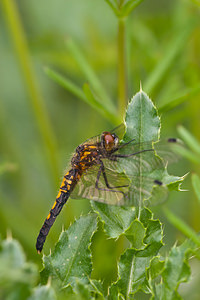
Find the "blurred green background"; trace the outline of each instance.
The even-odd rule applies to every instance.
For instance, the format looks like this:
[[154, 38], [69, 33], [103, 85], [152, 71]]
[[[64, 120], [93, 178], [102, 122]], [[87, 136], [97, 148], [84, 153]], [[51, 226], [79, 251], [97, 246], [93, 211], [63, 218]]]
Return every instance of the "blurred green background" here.
[[[3, 0], [0, 4], [0, 205], [0, 227], [1, 237], [5, 238], [8, 230], [12, 232], [13, 237], [18, 239], [24, 248], [28, 258], [41, 266], [41, 257], [37, 255], [35, 248], [36, 237], [55, 199], [63, 173], [76, 146], [91, 136], [113, 128], [123, 117], [120, 113], [124, 110], [119, 101], [118, 81], [119, 65], [117, 42], [118, 36], [118, 20], [105, 0], [75, 0], [11, 1]], [[127, 102], [139, 89], [141, 80], [143, 89], [151, 98], [158, 108], [162, 119], [162, 127], [161, 136], [181, 137], [183, 126], [200, 141], [200, 4], [198, 0], [186, 0], [166, 1], [152, 0], [142, 2], [130, 15], [126, 21], [126, 54]], [[104, 95], [111, 99], [116, 110], [116, 120], [110, 120], [93, 107], [53, 80], [47, 74], [46, 67], [58, 72], [82, 89], [83, 83], [96, 84]], [[123, 248], [123, 240], [116, 241], [108, 240], [101, 229], [95, 236], [94, 259], [94, 277], [108, 280], [115, 279], [116, 261]], [[191, 175], [188, 176], [183, 186], [190, 191], [183, 193], [172, 193], [165, 205], [197, 231], [200, 229], [200, 220], [199, 204], [191, 186]], [[74, 218], [90, 210], [89, 200], [70, 200], [52, 228], [43, 250], [47, 255], [58, 239], [63, 225], [66, 229]], [[176, 240], [184, 240], [183, 236], [169, 224], [163, 212], [162, 207], [154, 208], [155, 213], [164, 223], [166, 249], [172, 246]], [[192, 159], [192, 155], [188, 155], [188, 159], [182, 159], [180, 163], [170, 168], [172, 174], [182, 175], [189, 171], [199, 173], [200, 161]], [[194, 263], [195, 279], [183, 292], [187, 297], [194, 285], [200, 273]], [[81, 60], [75, 50], [80, 54]]]

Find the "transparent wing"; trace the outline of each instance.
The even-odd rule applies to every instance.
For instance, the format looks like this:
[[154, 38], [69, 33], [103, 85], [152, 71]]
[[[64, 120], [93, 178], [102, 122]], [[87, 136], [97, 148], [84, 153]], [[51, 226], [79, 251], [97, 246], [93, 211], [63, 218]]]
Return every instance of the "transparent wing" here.
[[[99, 165], [95, 165], [92, 167], [84, 173], [70, 196], [70, 197], [74, 199], [84, 198], [113, 205], [126, 205], [125, 203], [126, 197], [130, 183], [130, 181], [126, 175], [124, 174], [117, 173], [113, 171], [105, 169], [106, 176], [109, 184], [112, 188], [110, 189], [107, 187], [102, 173], [98, 181], [98, 188], [96, 188], [97, 175], [100, 167]], [[120, 185], [120, 188], [113, 188]]]
[[[84, 173], [81, 178], [70, 197], [74, 199], [84, 198], [113, 205], [126, 206], [138, 206], [142, 204], [146, 206], [152, 203], [155, 205], [163, 201], [164, 197], [163, 198], [164, 192], [167, 196], [167, 190], [164, 186], [160, 186], [161, 182], [156, 183], [156, 179], [143, 176], [133, 176], [129, 177], [124, 173], [118, 173], [109, 169], [105, 169], [106, 176], [109, 184], [110, 188], [107, 187], [102, 173], [100, 177], [98, 183], [98, 189], [96, 186], [97, 176], [100, 165], [96, 165]], [[151, 195], [153, 187], [162, 190], [162, 198], [160, 193], [154, 193], [155, 195], [152, 199]]]
[[133, 175], [142, 176], [149, 176], [149, 174], [155, 171], [155, 169], [159, 170], [165, 168], [166, 164], [174, 162], [178, 160], [178, 156], [173, 150], [174, 147], [178, 145], [182, 145], [181, 141], [174, 139], [170, 139], [170, 141], [168, 140], [161, 141], [153, 145], [152, 141], [140, 143], [131, 142], [128, 144], [121, 144], [116, 152], [112, 155], [114, 160], [115, 157], [116, 161], [112, 160], [104, 159], [104, 163], [107, 168], [112, 170], [116, 170], [119, 172], [125, 172], [129, 176]]

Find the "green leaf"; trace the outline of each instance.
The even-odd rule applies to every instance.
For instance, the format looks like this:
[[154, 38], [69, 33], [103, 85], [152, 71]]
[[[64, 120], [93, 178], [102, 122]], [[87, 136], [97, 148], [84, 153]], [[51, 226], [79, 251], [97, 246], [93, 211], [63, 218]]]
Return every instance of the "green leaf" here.
[[158, 275], [160, 275], [163, 270], [165, 262], [163, 259], [161, 262], [160, 257], [156, 256], [152, 258], [150, 265], [148, 269], [148, 276], [150, 279], [151, 280], [155, 279]]
[[[151, 259], [156, 255], [163, 244], [162, 241], [163, 234], [162, 232], [161, 223], [157, 220], [152, 220], [152, 214], [149, 210], [145, 208], [141, 210], [140, 227], [140, 231], [142, 227], [145, 229], [145, 236], [143, 231], [142, 233], [144, 237], [140, 243], [143, 242], [142, 249], [127, 249], [120, 259], [119, 264], [119, 278], [117, 282], [112, 286], [112, 292], [114, 293], [118, 290], [123, 295], [125, 299], [129, 299], [130, 295], [134, 295], [138, 290], [142, 290], [146, 293], [149, 293], [148, 279], [147, 276], [146, 269], [150, 267]], [[139, 224], [137, 220], [137, 227]], [[135, 220], [133, 224], [134, 227]], [[140, 233], [138, 231], [138, 236]], [[130, 235], [126, 236], [129, 237]]]
[[176, 299], [181, 299], [180, 295], [176, 292], [181, 282], [187, 282], [190, 276], [190, 268], [188, 264], [188, 261], [187, 254], [189, 250], [187, 241], [178, 247], [173, 247], [170, 252], [168, 258], [166, 258], [164, 269], [162, 273], [162, 276], [163, 282], [154, 287], [154, 291], [155, 295], [152, 299], [161, 299], [160, 296], [163, 299], [169, 300]]
[[137, 219], [135, 219], [131, 224], [129, 228], [126, 230], [125, 235], [130, 242], [133, 248], [136, 249], [140, 249], [145, 247], [144, 240], [145, 235], [146, 231], [142, 223]]
[[123, 207], [108, 205], [103, 203], [99, 203], [94, 201], [91, 201], [91, 205], [94, 211], [98, 213], [101, 219], [101, 220], [104, 224], [104, 229], [108, 236], [112, 238], [117, 238], [126, 231], [131, 224], [135, 217], [135, 210], [132, 208]]
[[51, 286], [47, 285], [45, 286], [40, 286], [34, 289], [34, 291], [32, 295], [27, 299], [30, 300], [56, 300], [57, 298], [55, 292]]
[[94, 214], [89, 214], [89, 215], [81, 217], [77, 220], [69, 227], [67, 231], [63, 231], [53, 253], [48, 256], [44, 256], [43, 260], [44, 262], [44, 268], [41, 273], [42, 282], [46, 282], [49, 276], [54, 280], [58, 282], [60, 286], [65, 287], [74, 282], [74, 278], [78, 277], [82, 279], [86, 284], [88, 281], [88, 276], [90, 276], [92, 270], [91, 255], [89, 247], [91, 243], [91, 239], [97, 227], [97, 216]]
[[0, 299], [27, 299], [31, 292], [32, 287], [36, 284], [38, 273], [36, 266], [34, 264], [28, 263], [26, 261], [25, 255], [19, 243], [15, 240], [9, 238], [1, 242], [0, 251]]
[[104, 290], [101, 282], [96, 280], [92, 280], [90, 279], [88, 284], [85, 284], [82, 279], [76, 278], [74, 280], [73, 286], [73, 290], [77, 295], [79, 300], [80, 299], [84, 300], [93, 299], [105, 299], [103, 295], [104, 294]]
[[[183, 181], [183, 177], [170, 176], [167, 172], [164, 161], [159, 158], [154, 151], [150, 151], [137, 154], [138, 155], [122, 158], [118, 162], [118, 172], [125, 172], [127, 176], [131, 181], [131, 185], [128, 194], [128, 203], [124, 203], [128, 206], [137, 206], [141, 207], [152, 201], [154, 205], [158, 202], [163, 202], [166, 198], [168, 188], [171, 190], [179, 190], [180, 183]], [[130, 141], [134, 139], [134, 143], [140, 143], [141, 147], [145, 147], [146, 141], [156, 141], [159, 139], [160, 129], [160, 120], [156, 109], [149, 97], [142, 91], [139, 91], [131, 100], [128, 106], [125, 121], [126, 131], [122, 143]], [[118, 207], [108, 206], [105, 204], [95, 202], [91, 204], [94, 210], [99, 213], [102, 220], [105, 224], [104, 229], [110, 237], [116, 238], [127, 230], [131, 223], [131, 219], [135, 218], [135, 213], [132, 208], [128, 209]], [[159, 180], [164, 183], [164, 185], [155, 187], [154, 179]], [[148, 147], [152, 148], [152, 143], [148, 142]], [[136, 212], [139, 218], [140, 212]], [[152, 190], [153, 188], [153, 197], [151, 197]], [[141, 148], [142, 150], [147, 148]]]
[[196, 195], [199, 202], [200, 204], [200, 177], [196, 174], [192, 174], [192, 184]]
[[125, 119], [126, 131], [125, 135], [123, 139], [125, 142], [133, 139], [134, 138], [136, 142], [143, 142], [153, 140], [151, 141], [156, 141], [159, 139], [160, 127], [160, 119], [156, 108], [153, 103], [150, 99], [147, 94], [142, 91], [140, 91], [132, 98], [128, 106]]
[[[166, 198], [168, 190], [179, 190], [180, 185], [185, 177], [170, 176], [167, 172], [164, 161], [152, 151], [147, 152], [143, 152], [134, 157], [125, 158], [120, 160], [122, 167], [122, 169], [131, 180], [132, 177], [131, 186], [129, 193], [129, 199], [130, 203], [140, 207], [144, 204], [145, 206], [149, 204], [149, 202], [153, 202], [153, 204], [157, 204], [157, 202], [163, 202]], [[123, 141], [127, 142], [133, 139], [137, 142], [141, 143], [141, 150], [146, 150], [145, 146], [145, 142], [150, 141], [158, 141], [160, 133], [160, 121], [157, 110], [148, 96], [143, 91], [139, 91], [131, 100], [128, 106], [125, 120], [126, 128], [126, 132]], [[154, 185], [153, 179], [158, 180], [164, 183], [164, 186]], [[153, 147], [149, 142], [147, 150], [148, 149]], [[157, 148], [157, 144], [155, 144], [155, 148]], [[148, 180], [152, 177], [152, 181]], [[153, 189], [153, 195], [151, 196]]]

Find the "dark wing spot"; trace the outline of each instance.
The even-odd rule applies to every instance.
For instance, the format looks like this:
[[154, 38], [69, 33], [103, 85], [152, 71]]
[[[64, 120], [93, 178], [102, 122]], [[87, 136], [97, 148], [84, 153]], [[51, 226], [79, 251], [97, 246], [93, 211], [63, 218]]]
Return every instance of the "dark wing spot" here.
[[169, 137], [168, 142], [172, 143], [176, 143], [177, 141], [177, 139], [175, 138], [170, 138]]
[[162, 182], [158, 180], [154, 180], [154, 183], [160, 186], [164, 184]]

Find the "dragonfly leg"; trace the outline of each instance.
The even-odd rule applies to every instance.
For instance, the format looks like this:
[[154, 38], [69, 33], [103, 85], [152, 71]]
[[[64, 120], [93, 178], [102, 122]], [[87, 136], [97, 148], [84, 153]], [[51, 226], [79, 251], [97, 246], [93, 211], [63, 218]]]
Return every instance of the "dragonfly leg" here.
[[[101, 165], [98, 172], [96, 181], [95, 185], [95, 189], [96, 188], [99, 190], [112, 192], [116, 192], [121, 193], [126, 197], [126, 194], [122, 191], [117, 190], [117, 188], [129, 187], [128, 186], [130, 185], [114, 186], [113, 187], [109, 185], [105, 170], [103, 162], [101, 160]], [[101, 173], [103, 174], [104, 180], [107, 188], [100, 188], [98, 185], [101, 174]]]
[[143, 149], [145, 150], [141, 150], [130, 154], [116, 154], [112, 155], [112, 157], [117, 159], [118, 158], [124, 158], [133, 156], [141, 153], [150, 151], [154, 151], [154, 149]]

